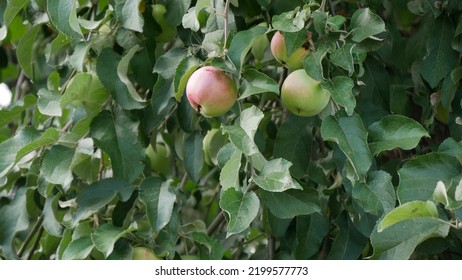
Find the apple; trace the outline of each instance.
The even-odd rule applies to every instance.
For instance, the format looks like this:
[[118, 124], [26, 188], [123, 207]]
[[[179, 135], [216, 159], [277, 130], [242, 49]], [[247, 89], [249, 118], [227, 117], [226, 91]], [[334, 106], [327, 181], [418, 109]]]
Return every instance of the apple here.
[[193, 73], [189, 79], [186, 86], [186, 93], [188, 101], [194, 109], [206, 117], [216, 117], [225, 114], [233, 105], [237, 98], [237, 88], [233, 79], [220, 69], [212, 66], [206, 66], [200, 68]]
[[162, 175], [166, 176], [170, 173], [171, 165], [171, 158], [170, 153], [166, 146], [164, 144], [160, 143], [156, 143], [156, 148], [154, 151], [152, 144], [149, 145], [146, 150], [146, 154], [149, 158], [152, 171], [158, 174], [162, 174]]
[[147, 247], [136, 247], [133, 249], [132, 260], [160, 260], [154, 253], [152, 249]]
[[165, 18], [166, 8], [163, 4], [155, 4], [153, 5], [152, 6], [152, 16], [157, 23], [158, 23], [162, 30], [161, 34], [155, 37], [155, 39], [159, 42], [170, 42], [176, 37], [177, 33], [176, 27], [172, 26], [167, 22]]
[[301, 47], [296, 50], [289, 56], [287, 56], [287, 50], [284, 37], [278, 30], [273, 36], [271, 42], [270, 48], [272, 53], [276, 60], [287, 67], [289, 71], [293, 71], [299, 69], [303, 67], [303, 61], [304, 57], [310, 53], [309, 48]]
[[216, 128], [213, 128], [209, 131], [208, 131], [203, 140], [203, 144], [204, 158], [206, 163], [211, 166], [218, 166], [217, 155], [220, 149], [228, 142], [228, 138], [222, 134], [220, 129]]
[[296, 115], [309, 117], [319, 114], [328, 104], [330, 97], [330, 93], [322, 88], [320, 82], [313, 79], [308, 75], [304, 69], [299, 69], [289, 74], [283, 83], [281, 90], [281, 96], [282, 102], [290, 112]]

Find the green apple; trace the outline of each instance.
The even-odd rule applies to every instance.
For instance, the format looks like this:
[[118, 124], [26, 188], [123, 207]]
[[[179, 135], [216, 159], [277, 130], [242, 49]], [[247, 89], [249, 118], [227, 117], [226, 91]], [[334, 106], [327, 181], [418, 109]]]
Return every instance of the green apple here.
[[132, 260], [160, 260], [154, 253], [152, 249], [147, 247], [135, 247], [133, 251], [132, 258]]
[[172, 26], [166, 21], [165, 16], [166, 11], [167, 13], [166, 7], [162, 4], [156, 4], [152, 5], [152, 16], [157, 23], [158, 23], [162, 30], [161, 34], [155, 37], [155, 39], [159, 42], [170, 42], [176, 37], [177, 33], [176, 27]]
[[283, 83], [281, 90], [281, 96], [282, 102], [290, 112], [296, 115], [309, 117], [319, 114], [327, 105], [330, 99], [330, 93], [322, 88], [320, 82], [313, 79], [308, 75], [304, 69], [299, 69], [289, 74]]
[[166, 176], [170, 173], [171, 167], [171, 158], [170, 153], [168, 149], [165, 145], [161, 143], [157, 143], [156, 145], [156, 149], [154, 150], [152, 146], [153, 145], [149, 145], [146, 150], [146, 154], [149, 158], [152, 171], [158, 174], [162, 174], [162, 175]]
[[220, 129], [216, 128], [213, 128], [206, 134], [203, 140], [203, 146], [204, 156], [205, 162], [209, 165], [213, 166], [217, 166], [218, 165], [217, 156], [218, 153], [221, 148], [228, 142], [228, 138], [224, 135], [222, 134]]
[[293, 71], [299, 69], [303, 67], [303, 60], [310, 52], [310, 50], [302, 46], [296, 50], [289, 56], [287, 56], [287, 50], [284, 37], [279, 31], [273, 35], [270, 48], [272, 53], [276, 60], [287, 67], [289, 71]]
[[235, 83], [233, 79], [220, 69], [212, 66], [206, 66], [200, 68], [193, 73], [189, 79], [186, 86], [186, 93], [188, 101], [194, 109], [206, 117], [215, 117], [223, 115], [232, 107], [236, 100], [238, 91]]

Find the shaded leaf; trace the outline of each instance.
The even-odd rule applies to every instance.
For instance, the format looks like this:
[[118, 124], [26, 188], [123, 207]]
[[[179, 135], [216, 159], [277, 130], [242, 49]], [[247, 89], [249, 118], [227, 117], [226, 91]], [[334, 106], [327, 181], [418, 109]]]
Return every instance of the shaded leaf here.
[[289, 190], [282, 192], [269, 192], [262, 189], [258, 191], [260, 198], [274, 216], [281, 219], [293, 218], [300, 215], [307, 215], [321, 212], [320, 206], [319, 195], [315, 189], [307, 188], [302, 191], [300, 190]]
[[253, 41], [260, 35], [264, 34], [267, 30], [267, 28], [258, 25], [250, 29], [238, 32], [234, 37], [231, 43], [228, 51], [228, 55], [230, 59], [236, 67], [239, 72], [243, 64], [245, 57], [251, 48]]
[[66, 189], [67, 189], [73, 178], [71, 169], [71, 165], [75, 151], [74, 149], [61, 145], [54, 145], [50, 150], [46, 151], [43, 157], [42, 164], [40, 170], [40, 172], [49, 183], [62, 185]]
[[86, 259], [93, 249], [94, 245], [90, 237], [91, 236], [85, 236], [71, 241], [68, 246], [64, 251], [61, 259], [64, 260], [81, 260]]
[[203, 137], [200, 132], [196, 132], [187, 136], [187, 137], [184, 143], [184, 153], [183, 157], [184, 159], [183, 163], [186, 170], [189, 176], [193, 181], [198, 182], [201, 176], [201, 172], [204, 164], [204, 152], [202, 147]]
[[279, 94], [279, 87], [276, 81], [271, 78], [265, 74], [257, 70], [250, 68], [243, 73], [244, 81], [239, 90], [240, 94], [239, 95], [239, 99], [243, 99], [248, 97], [252, 95], [270, 92], [273, 93]]
[[242, 152], [236, 149], [229, 159], [223, 167], [220, 173], [220, 183], [221, 187], [225, 190], [229, 188], [234, 188], [238, 190], [240, 186], [239, 179], [239, 173], [241, 165]]
[[38, 98], [37, 107], [41, 113], [48, 116], [52, 116], [61, 117], [62, 115], [62, 111], [60, 105], [60, 95], [54, 92], [42, 88], [37, 92]]
[[72, 0], [47, 0], [47, 13], [53, 25], [62, 33], [71, 38], [76, 39], [81, 39], [83, 36], [77, 19], [76, 8], [76, 2]]
[[33, 57], [34, 47], [35, 41], [39, 32], [41, 29], [41, 25], [36, 25], [25, 34], [19, 42], [16, 52], [18, 61], [25, 75], [32, 80], [34, 80], [34, 73], [33, 64], [35, 60]]
[[326, 90], [330, 93], [333, 100], [339, 105], [345, 108], [346, 112], [350, 117], [352, 115], [356, 106], [356, 100], [354, 96], [352, 91], [354, 86], [354, 82], [349, 78], [345, 76], [336, 76], [331, 80], [323, 81], [321, 84], [322, 88]]
[[359, 9], [352, 15], [350, 27], [353, 36], [352, 40], [356, 42], [360, 42], [375, 35], [379, 34], [386, 31], [385, 24], [381, 18], [370, 10], [369, 8]]
[[335, 221], [335, 225], [336, 224], [340, 231], [333, 242], [332, 247], [326, 259], [337, 260], [353, 260], [358, 259], [365, 247], [368, 243], [368, 239], [357, 230], [350, 219], [344, 211]]
[[99, 227], [95, 229], [95, 230], [91, 235], [91, 239], [94, 245], [99, 251], [103, 253], [106, 258], [113, 252], [115, 243], [128, 232], [132, 231], [130, 229], [124, 230], [121, 228], [116, 227], [111, 224], [104, 224]]
[[227, 213], [229, 218], [227, 230], [227, 238], [231, 235], [239, 233], [247, 229], [258, 213], [260, 206], [260, 202], [257, 196], [254, 192], [248, 192], [244, 194], [238, 191], [233, 188], [230, 188], [222, 192], [220, 200], [220, 205], [221, 209]]

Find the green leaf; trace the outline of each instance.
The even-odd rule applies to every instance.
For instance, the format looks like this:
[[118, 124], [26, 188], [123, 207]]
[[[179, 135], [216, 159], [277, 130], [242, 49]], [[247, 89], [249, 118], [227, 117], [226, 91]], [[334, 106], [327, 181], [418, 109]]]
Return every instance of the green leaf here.
[[297, 9], [292, 11], [284, 12], [278, 15], [273, 16], [272, 20], [272, 24], [274, 28], [280, 31], [287, 32], [296, 32], [301, 30], [305, 26], [305, 22], [306, 12], [304, 11], [300, 12], [299, 13]]
[[9, 204], [3, 205], [0, 209], [0, 228], [3, 230], [0, 230], [0, 247], [6, 256], [11, 259], [15, 259], [17, 258], [15, 250], [13, 244], [14, 239], [17, 233], [27, 230], [29, 226], [29, 218], [27, 212], [26, 205], [26, 188], [21, 186], [16, 192], [13, 199]]
[[73, 68], [80, 73], [81, 72], [83, 72], [83, 66], [88, 52], [91, 46], [93, 41], [88, 42], [90, 43], [84, 42], [80, 42], [74, 47], [74, 51], [71, 56], [70, 55], [69, 61]]
[[303, 190], [289, 190], [282, 192], [270, 192], [262, 189], [257, 192], [262, 201], [268, 208], [271, 213], [276, 217], [282, 219], [287, 219], [302, 215], [308, 215], [321, 212], [319, 196], [318, 192], [312, 188], [307, 188]]
[[183, 59], [188, 55], [187, 50], [183, 48], [173, 48], [158, 58], [154, 67], [153, 70], [154, 73], [158, 73], [161, 76], [166, 80], [173, 79], [177, 70], [178, 66]]
[[34, 80], [34, 71], [33, 64], [35, 60], [33, 57], [34, 49], [34, 45], [38, 34], [41, 29], [42, 25], [36, 25], [25, 34], [19, 42], [16, 53], [17, 55], [18, 62], [21, 66], [22, 70], [27, 77]]
[[350, 44], [352, 43], [347, 43], [333, 52], [330, 57], [330, 62], [348, 71], [348, 75], [351, 76], [354, 72], [353, 50], [355, 46], [356, 45]]
[[116, 196], [116, 195], [121, 193], [130, 189], [130, 184], [123, 180], [115, 178], [109, 178], [98, 181], [91, 185], [85, 188], [77, 195], [76, 202], [79, 207], [75, 213], [72, 222], [73, 226], [77, 225], [79, 221], [85, 219], [94, 213], [95, 213], [112, 201]]
[[59, 208], [58, 204], [61, 194], [57, 194], [47, 198], [44, 205], [43, 214], [44, 219], [43, 222], [43, 227], [48, 234], [53, 236], [60, 237], [62, 236], [62, 227], [58, 217], [57, 216], [57, 212]]
[[29, 4], [29, 0], [6, 0], [7, 3], [4, 15], [4, 25], [8, 27], [19, 12], [23, 9]]
[[354, 96], [352, 91], [354, 86], [354, 82], [349, 78], [345, 76], [336, 76], [331, 80], [323, 81], [321, 84], [322, 88], [330, 92], [332, 99], [339, 105], [345, 107], [346, 112], [350, 116], [352, 115], [356, 106], [356, 100]]
[[326, 33], [327, 21], [328, 17], [328, 13], [319, 11], [320, 10], [317, 10], [312, 13], [313, 21], [313, 25], [317, 33], [318, 33], [321, 35], [325, 35]]
[[313, 142], [309, 124], [309, 119], [304, 117], [300, 117], [290, 114], [288, 120], [282, 124], [277, 133], [273, 153], [273, 158], [283, 158], [293, 163], [290, 169], [291, 173], [297, 178], [301, 178], [305, 175], [305, 171], [310, 162], [311, 148]]
[[77, 17], [76, 10], [76, 2], [72, 0], [47, 0], [47, 13], [49, 17], [52, 24], [62, 33], [71, 38], [76, 39], [82, 39], [83, 37]]
[[[443, 204], [444, 206], [448, 206], [449, 204], [449, 202], [446, 188], [445, 184], [441, 181], [438, 181], [433, 194], [433, 198], [435, 201], [435, 202]], [[455, 195], [455, 199], [457, 200], [457, 195]], [[456, 190], [455, 194], [457, 194], [457, 187]]]
[[138, 138], [139, 122], [129, 113], [117, 107], [111, 111], [103, 111], [94, 118], [91, 124], [90, 136], [92, 137], [96, 145], [104, 151], [109, 154], [115, 178], [116, 177], [123, 178], [132, 183], [141, 173], [144, 167], [145, 151]]
[[[129, 64], [133, 57], [140, 49], [141, 48], [137, 45], [136, 45], [130, 49], [127, 54], [123, 56], [119, 63], [117, 67], [117, 73], [119, 78], [125, 85], [133, 100], [134, 100], [141, 103], [145, 101], [140, 97], [135, 88], [135, 87], [128, 77]], [[135, 1], [127, 1], [127, 3], [130, 2], [137, 2]]]
[[350, 162], [359, 178], [364, 177], [372, 164], [372, 158], [367, 143], [367, 131], [365, 128], [359, 115], [355, 113], [351, 116], [345, 116], [342, 114], [335, 116], [330, 116], [324, 119], [321, 126], [321, 136], [326, 141], [331, 141], [337, 143], [342, 151]]
[[383, 213], [388, 213], [395, 207], [396, 201], [396, 197], [391, 175], [384, 171], [375, 171], [368, 173], [367, 182], [358, 182], [353, 186], [352, 195], [353, 197], [364, 210], [366, 212], [379, 216]]
[[351, 220], [344, 211], [335, 221], [335, 225], [336, 224], [340, 231], [333, 242], [332, 247], [326, 259], [335, 260], [354, 260], [358, 258], [368, 243], [368, 239], [358, 231], [358, 230], [354, 225]]
[[229, 218], [227, 230], [227, 238], [231, 235], [239, 233], [245, 230], [249, 227], [251, 223], [257, 215], [260, 208], [260, 202], [257, 196], [254, 192], [248, 192], [244, 194], [242, 192], [238, 191], [233, 188], [229, 188], [223, 191], [220, 200], [220, 205], [221, 209], [227, 213]]
[[422, 76], [429, 84], [432, 88], [436, 88], [441, 80], [445, 78], [457, 64], [458, 58], [458, 53], [452, 49], [451, 45], [454, 35], [454, 27], [452, 21], [446, 16], [441, 16], [435, 20], [434, 24], [432, 24], [432, 29], [428, 33], [430, 37], [429, 38], [426, 46], [427, 54], [420, 65], [420, 73]]
[[220, 184], [223, 190], [230, 188], [234, 188], [238, 190], [240, 186], [239, 179], [239, 173], [241, 165], [242, 152], [236, 149], [229, 159], [223, 167], [220, 173]]
[[93, 249], [94, 245], [92, 241], [90, 236], [85, 236], [71, 241], [68, 246], [64, 251], [61, 259], [64, 260], [81, 260], [86, 259]]
[[71, 165], [75, 151], [74, 149], [61, 145], [54, 145], [50, 150], [46, 151], [43, 157], [42, 164], [40, 170], [41, 173], [44, 177], [49, 183], [62, 185], [66, 189], [68, 188], [73, 178], [71, 169]]
[[241, 151], [246, 155], [250, 156], [259, 152], [257, 147], [253, 140], [259, 124], [265, 115], [257, 107], [253, 106], [243, 111], [242, 112], [238, 120], [236, 120], [235, 125], [221, 125], [224, 132], [228, 133], [230, 141]]
[[446, 237], [448, 234], [450, 226], [435, 218], [421, 217], [409, 219], [396, 223], [380, 232], [374, 230], [371, 235], [371, 243], [374, 249], [374, 257], [380, 259], [391, 259], [402, 260], [409, 259], [417, 245], [430, 238], [435, 237]]
[[230, 59], [236, 67], [239, 72], [244, 62], [245, 57], [251, 48], [253, 41], [260, 35], [264, 34], [267, 30], [267, 28], [258, 25], [250, 29], [238, 32], [234, 37], [231, 43], [228, 51], [228, 55]]
[[116, 0], [116, 5], [120, 5], [123, 4], [121, 11], [120, 18], [123, 27], [127, 29], [139, 32], [143, 32], [144, 19], [143, 18], [139, 11], [139, 1], [121, 0]]
[[274, 93], [279, 94], [279, 87], [277, 82], [265, 74], [253, 68], [249, 68], [243, 73], [244, 79], [243, 83], [239, 89], [240, 95], [239, 99], [243, 99], [248, 97], [252, 95], [270, 92]]
[[60, 95], [51, 91], [42, 88], [38, 91], [37, 96], [38, 94], [38, 100], [37, 105], [40, 112], [45, 115], [50, 116], [61, 117], [62, 115], [62, 111], [60, 105]]
[[462, 172], [462, 168], [458, 160], [454, 157], [440, 153], [430, 153], [428, 154], [418, 156], [413, 159], [406, 162], [402, 168], [398, 172], [400, 178], [400, 182], [397, 191], [398, 198], [401, 204], [416, 200], [428, 201], [432, 196], [438, 181], [447, 181], [458, 175]]
[[295, 251], [295, 258], [305, 260], [309, 259], [315, 255], [319, 250], [323, 242], [324, 238], [329, 232], [330, 228], [330, 224], [329, 220], [326, 216], [316, 213], [306, 216], [301, 216], [297, 217], [296, 229], [297, 239], [297, 243]]
[[327, 48], [322, 45], [317, 47], [317, 48], [314, 52], [310, 52], [304, 59], [303, 65], [305, 70], [309, 76], [318, 81], [322, 81], [324, 80], [323, 67], [322, 62], [325, 57], [327, 54]]
[[187, 82], [189, 78], [194, 72], [200, 66], [201, 62], [200, 60], [193, 56], [187, 56], [179, 63], [174, 76], [175, 98], [179, 103], [186, 87]]
[[191, 235], [193, 240], [197, 243], [203, 245], [208, 249], [209, 255], [211, 260], [221, 260], [225, 251], [225, 250], [221, 244], [217, 239], [210, 238], [206, 233], [200, 232], [193, 232]]
[[122, 57], [110, 48], [105, 48], [99, 55], [97, 59], [96, 66], [96, 71], [99, 78], [102, 83], [106, 89], [110, 92], [116, 103], [117, 103], [123, 108], [127, 110], [140, 109], [144, 107], [144, 105], [136, 101], [132, 96], [129, 91], [127, 87], [120, 79], [117, 70]]
[[259, 175], [254, 175], [252, 178], [257, 185], [261, 188], [267, 191], [274, 192], [281, 192], [285, 191], [289, 189], [303, 189], [298, 182], [293, 179], [288, 169], [292, 166], [292, 163], [282, 158], [279, 158], [268, 161], [264, 164], [262, 169]]
[[91, 235], [91, 239], [93, 243], [98, 250], [103, 253], [106, 258], [113, 252], [115, 243], [122, 237], [127, 233], [131, 231], [131, 228], [124, 230], [121, 228], [116, 227], [111, 224], [104, 224], [96, 229]]
[[414, 120], [401, 115], [388, 115], [381, 120], [370, 125], [368, 129], [369, 133], [369, 147], [374, 156], [383, 151], [399, 148], [406, 150], [412, 149], [416, 147], [422, 137], [430, 137], [428, 133], [421, 124]]
[[172, 26], [176, 26], [180, 24], [184, 14], [185, 16], [186, 12], [190, 6], [191, 2], [191, 0], [168, 0], [170, 1], [165, 1], [166, 11], [167, 9], [165, 16], [166, 21], [170, 23]]
[[94, 73], [77, 73], [70, 81], [64, 93], [61, 98], [60, 103], [62, 109], [66, 108], [70, 103], [75, 108], [84, 107], [89, 116], [94, 116], [100, 112], [103, 104], [107, 101], [109, 94], [106, 90], [96, 74]]
[[412, 202], [405, 203], [394, 209], [385, 216], [378, 225], [377, 230], [379, 233], [391, 226], [399, 222], [420, 217], [438, 218], [438, 211], [436, 206], [433, 202], [429, 201], [410, 201]]
[[13, 120], [17, 120], [20, 119], [20, 115], [28, 108], [32, 106], [35, 106], [37, 100], [35, 96], [31, 95], [26, 95], [23, 99], [13, 103], [8, 107], [6, 108], [2, 108], [0, 111], [0, 127], [3, 127], [8, 123]]
[[21, 130], [12, 138], [10, 138], [1, 143], [0, 144], [0, 178], [6, 175], [9, 171], [19, 159], [17, 155], [23, 148], [40, 138], [41, 134], [33, 128], [29, 127]]
[[385, 24], [382, 19], [368, 8], [364, 9], [360, 9], [356, 11], [353, 15], [351, 19], [350, 29], [352, 34], [352, 40], [356, 42], [360, 42], [375, 35], [379, 34], [386, 31]]
[[147, 206], [147, 215], [152, 228], [156, 232], [158, 232], [168, 224], [171, 218], [176, 196], [171, 187], [173, 181], [169, 180], [164, 182], [160, 177], [147, 177], [140, 185], [140, 200]]
[[189, 135], [186, 139], [184, 145], [184, 153], [183, 157], [184, 159], [183, 163], [186, 170], [189, 176], [193, 181], [198, 182], [201, 176], [201, 172], [204, 164], [204, 153], [202, 145], [203, 137], [200, 132], [196, 132]]

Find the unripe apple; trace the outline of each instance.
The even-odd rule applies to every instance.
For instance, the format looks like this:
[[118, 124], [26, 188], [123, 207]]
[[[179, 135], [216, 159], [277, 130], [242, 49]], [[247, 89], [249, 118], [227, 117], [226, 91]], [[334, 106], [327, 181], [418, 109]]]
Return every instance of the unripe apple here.
[[162, 30], [161, 34], [155, 37], [155, 39], [159, 42], [167, 42], [171, 41], [176, 37], [177, 33], [176, 27], [170, 25], [166, 20], [164, 16], [166, 12], [167, 11], [165, 6], [161, 4], [156, 4], [152, 5], [152, 16], [157, 23], [158, 23]]
[[154, 253], [152, 249], [147, 247], [136, 247], [133, 249], [132, 260], [159, 260], [159, 259]]
[[192, 107], [206, 117], [215, 117], [225, 114], [233, 105], [237, 97], [237, 88], [232, 78], [219, 69], [211, 66], [205, 66], [195, 71], [188, 80], [186, 87], [186, 92], [187, 98]]
[[287, 67], [289, 71], [293, 71], [299, 69], [303, 67], [303, 60], [310, 52], [310, 50], [304, 47], [301, 47], [296, 50], [289, 56], [287, 56], [287, 50], [284, 37], [279, 31], [273, 35], [270, 48], [272, 53], [276, 60]]
[[320, 82], [313, 79], [308, 75], [304, 69], [299, 69], [289, 74], [283, 83], [281, 90], [281, 96], [282, 102], [290, 112], [296, 115], [309, 117], [319, 114], [328, 104], [330, 97], [330, 93], [322, 88]]
[[206, 163], [212, 166], [214, 165], [218, 165], [217, 156], [218, 153], [221, 148], [228, 142], [228, 138], [224, 135], [222, 134], [220, 129], [216, 128], [213, 128], [206, 134], [203, 140], [203, 144], [204, 158]]
[[152, 146], [153, 145], [149, 145], [146, 150], [146, 154], [149, 158], [152, 171], [158, 174], [162, 174], [162, 175], [166, 176], [170, 173], [171, 165], [171, 158], [170, 153], [166, 146], [165, 145], [161, 143], [157, 143], [156, 145], [156, 149], [154, 150]]

